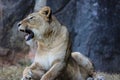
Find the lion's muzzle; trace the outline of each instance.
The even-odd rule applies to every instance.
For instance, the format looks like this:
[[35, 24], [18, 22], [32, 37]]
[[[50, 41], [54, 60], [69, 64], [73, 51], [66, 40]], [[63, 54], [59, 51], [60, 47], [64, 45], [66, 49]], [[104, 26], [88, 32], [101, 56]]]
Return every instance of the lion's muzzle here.
[[28, 41], [33, 38], [34, 38], [34, 34], [32, 30], [28, 29], [27, 27], [23, 27], [21, 23], [22, 22], [18, 23], [18, 30], [22, 32], [26, 33], [25, 36], [25, 40]]

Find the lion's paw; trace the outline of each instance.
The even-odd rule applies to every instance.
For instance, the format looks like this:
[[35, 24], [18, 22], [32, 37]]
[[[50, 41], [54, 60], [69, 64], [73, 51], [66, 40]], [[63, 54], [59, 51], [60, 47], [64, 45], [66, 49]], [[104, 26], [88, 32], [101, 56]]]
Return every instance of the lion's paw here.
[[25, 76], [27, 77], [24, 77], [20, 80], [32, 80], [32, 77], [30, 76]]
[[97, 78], [94, 78], [90, 77], [86, 79], [88, 80], [105, 80], [104, 76], [97, 76]]
[[88, 78], [86, 79], [88, 80], [94, 80], [94, 78], [90, 77]]
[[23, 76], [21, 80], [32, 80], [32, 72], [31, 71], [27, 66], [23, 72]]
[[105, 80], [105, 77], [103, 76], [98, 76], [97, 79], [93, 79], [96, 80]]

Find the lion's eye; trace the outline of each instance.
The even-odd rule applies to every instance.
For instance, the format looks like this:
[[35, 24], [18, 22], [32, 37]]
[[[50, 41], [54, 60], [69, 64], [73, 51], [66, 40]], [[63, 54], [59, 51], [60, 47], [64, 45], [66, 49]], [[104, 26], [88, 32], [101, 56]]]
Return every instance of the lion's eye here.
[[27, 21], [31, 24], [35, 24], [34, 23], [36, 19], [35, 16], [29, 16]]
[[30, 16], [32, 17], [28, 17], [28, 21], [31, 22], [33, 22], [35, 18], [34, 16]]

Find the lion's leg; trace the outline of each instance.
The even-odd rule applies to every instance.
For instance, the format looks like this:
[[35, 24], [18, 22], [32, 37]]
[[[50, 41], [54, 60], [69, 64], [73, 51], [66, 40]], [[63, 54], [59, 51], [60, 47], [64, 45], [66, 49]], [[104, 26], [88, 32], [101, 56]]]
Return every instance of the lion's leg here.
[[57, 76], [58, 78], [59, 73], [60, 75], [61, 69], [62, 71], [65, 66], [65, 63], [60, 61], [61, 62], [58, 62], [54, 63], [52, 67], [44, 74], [40, 80], [54, 80]]
[[30, 66], [25, 68], [23, 72], [23, 75], [22, 80], [28, 80], [35, 79], [39, 79], [43, 76], [45, 72], [38, 63], [34, 63]]
[[97, 74], [95, 73], [93, 65], [91, 61], [86, 57], [80, 53], [78, 52], [74, 52], [71, 54], [73, 59], [78, 63], [78, 65], [82, 66], [89, 74], [89, 75], [93, 76]]
[[88, 70], [86, 71], [90, 74], [88, 75], [91, 75], [91, 79], [90, 77], [86, 80], [105, 80], [104, 77], [105, 76], [102, 76], [96, 73], [93, 66], [92, 62], [86, 57], [80, 53], [78, 52], [74, 52], [71, 54], [74, 60], [81, 66], [86, 70]]
[[45, 73], [45, 71], [44, 70], [36, 69], [35, 70], [31, 70], [32, 74], [32, 79], [37, 80], [41, 79], [41, 78]]

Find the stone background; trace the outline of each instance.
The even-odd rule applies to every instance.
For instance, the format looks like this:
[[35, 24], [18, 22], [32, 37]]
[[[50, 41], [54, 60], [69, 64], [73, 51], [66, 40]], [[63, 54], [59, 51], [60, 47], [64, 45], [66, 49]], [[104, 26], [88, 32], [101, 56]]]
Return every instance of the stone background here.
[[[78, 51], [87, 56], [92, 60], [95, 66], [96, 70], [100, 71], [111, 72], [111, 73], [115, 72], [119, 73], [120, 71], [120, 67], [119, 69], [120, 63], [120, 15], [120, 1], [118, 0], [47, 0], [46, 4], [51, 7], [54, 15], [58, 18], [60, 22], [68, 27], [71, 36], [72, 42], [72, 50], [74, 51]], [[17, 31], [17, 28], [16, 23], [25, 17], [25, 16], [33, 11], [35, 3], [35, 0], [0, 0], [0, 49], [0, 55], [5, 55], [10, 52], [15, 51], [15, 52], [24, 51], [28, 51], [28, 46], [26, 46], [23, 39], [22, 34]]]

